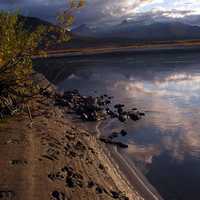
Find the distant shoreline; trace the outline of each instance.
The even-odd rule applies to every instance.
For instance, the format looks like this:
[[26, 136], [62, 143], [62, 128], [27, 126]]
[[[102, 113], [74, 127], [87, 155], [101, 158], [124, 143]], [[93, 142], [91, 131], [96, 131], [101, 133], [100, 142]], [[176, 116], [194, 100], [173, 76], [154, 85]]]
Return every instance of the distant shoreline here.
[[[188, 45], [168, 45], [162, 44], [160, 45], [150, 45], [145, 47], [145, 46], [138, 47], [128, 46], [120, 47], [122, 46], [116, 47], [108, 47], [90, 48], [70, 49], [50, 50], [46, 52], [47, 54], [45, 58], [51, 58], [70, 57], [78, 57], [87, 56], [108, 55], [116, 55], [133, 54], [154, 53], [164, 53], [185, 52], [195, 52], [200, 51], [200, 45], [192, 45], [194, 46]], [[36, 55], [37, 56], [33, 56], [33, 59], [43, 58], [45, 57], [44, 56]]]

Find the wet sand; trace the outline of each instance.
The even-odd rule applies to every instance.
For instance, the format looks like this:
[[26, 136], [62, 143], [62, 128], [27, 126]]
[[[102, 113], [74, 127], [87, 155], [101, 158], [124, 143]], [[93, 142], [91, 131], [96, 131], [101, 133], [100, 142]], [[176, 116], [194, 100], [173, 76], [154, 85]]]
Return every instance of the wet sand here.
[[[131, 186], [130, 187], [133, 185], [136, 189], [143, 197], [144, 199], [153, 200], [163, 200], [163, 199], [153, 186], [152, 186], [140, 171], [134, 164], [133, 162], [129, 161], [129, 159], [125, 156], [124, 155], [122, 156], [118, 150], [118, 147], [109, 145], [106, 145], [106, 147], [104, 149], [106, 156], [107, 154], [110, 160], [118, 171], [118, 173], [121, 173], [124, 180], [126, 180], [127, 184]], [[99, 122], [96, 127], [97, 138], [98, 137], [99, 137], [103, 134], [100, 130], [101, 122]]]

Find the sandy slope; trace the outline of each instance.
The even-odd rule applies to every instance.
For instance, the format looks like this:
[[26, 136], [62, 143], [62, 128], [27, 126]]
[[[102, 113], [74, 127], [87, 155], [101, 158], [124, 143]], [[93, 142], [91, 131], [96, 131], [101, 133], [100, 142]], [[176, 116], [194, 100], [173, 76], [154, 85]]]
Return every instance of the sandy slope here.
[[64, 111], [54, 106], [52, 101], [44, 97], [39, 96], [30, 103], [33, 121], [31, 122], [26, 112], [0, 123], [0, 199], [7, 200], [72, 200], [119, 199], [123, 200], [130, 199], [143, 199], [134, 189], [127, 184], [118, 172], [113, 166], [106, 154], [102, 150], [101, 146], [94, 136], [84, 130], [78, 129], [68, 120], [64, 116]]

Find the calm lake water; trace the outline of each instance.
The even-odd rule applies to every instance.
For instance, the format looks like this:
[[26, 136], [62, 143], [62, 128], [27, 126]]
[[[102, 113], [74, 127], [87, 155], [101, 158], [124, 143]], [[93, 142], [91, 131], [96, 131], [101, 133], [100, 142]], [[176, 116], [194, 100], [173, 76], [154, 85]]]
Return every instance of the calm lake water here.
[[83, 94], [89, 95], [100, 94], [108, 94], [114, 97], [115, 102], [124, 103], [127, 108], [131, 108], [136, 107], [146, 112], [146, 116], [141, 120], [137, 122], [129, 122], [124, 124], [114, 120], [104, 126], [103, 131], [108, 134], [116, 130], [126, 129], [128, 133], [128, 136], [119, 139], [128, 144], [129, 148], [120, 152], [127, 155], [130, 160], [134, 161], [150, 182], [160, 193], [167, 200], [200, 200], [200, 54], [196, 53], [185, 53], [183, 54], [164, 54], [140, 55], [93, 57], [68, 59], [64, 59], [63, 62], [67, 67], [63, 80], [58, 84], [60, 89], [64, 90], [71, 89], [78, 89]]

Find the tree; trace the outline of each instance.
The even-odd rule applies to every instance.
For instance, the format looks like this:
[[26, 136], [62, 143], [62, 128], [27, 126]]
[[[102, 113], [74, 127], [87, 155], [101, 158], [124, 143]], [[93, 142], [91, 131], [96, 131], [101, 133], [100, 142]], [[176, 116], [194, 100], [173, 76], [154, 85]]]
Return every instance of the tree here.
[[[19, 20], [19, 16], [18, 13], [1, 12], [0, 15], [0, 117], [9, 114], [16, 110], [21, 103], [32, 96], [35, 92], [37, 88], [32, 79], [32, 56], [36, 54], [43, 54], [38, 48], [43, 41], [44, 37], [47, 35], [48, 31], [52, 31], [53, 26], [49, 30], [42, 26], [38, 26], [37, 29], [32, 32], [25, 30], [23, 22]], [[69, 9], [61, 13], [58, 17], [60, 27], [56, 29], [60, 37], [59, 41], [69, 40], [68, 31], [69, 27], [73, 22], [74, 18], [72, 16], [73, 11], [78, 8], [82, 7], [83, 3], [83, 0], [69, 0]]]
[[45, 34], [45, 28], [41, 26], [37, 28], [34, 32], [30, 33], [23, 28], [23, 24], [18, 19], [18, 14], [14, 13], [2, 12], [0, 15], [0, 107], [1, 115], [6, 114], [12, 113], [14, 107], [26, 97], [33, 93], [35, 88], [31, 77], [32, 73], [32, 57], [41, 41], [42, 36]]

